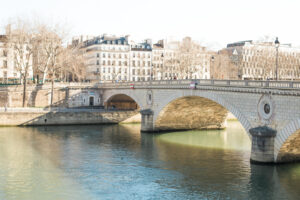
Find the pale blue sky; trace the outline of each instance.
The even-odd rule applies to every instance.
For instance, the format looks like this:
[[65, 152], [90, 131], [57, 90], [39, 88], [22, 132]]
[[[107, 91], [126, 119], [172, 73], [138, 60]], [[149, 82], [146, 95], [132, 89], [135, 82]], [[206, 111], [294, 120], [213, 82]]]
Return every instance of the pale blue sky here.
[[291, 43], [300, 47], [300, 10], [300, 1], [296, 0], [223, 0], [116, 0], [43, 0], [10, 0], [1, 2], [0, 13], [0, 23], [3, 25], [9, 18], [13, 18], [17, 16], [24, 16], [26, 17], [34, 15], [47, 21], [67, 23], [71, 29], [71, 35], [78, 35], [82, 34], [97, 35], [104, 33], [120, 35], [130, 34], [132, 39], [139, 40], [146, 38], [152, 38], [155, 40], [172, 36], [175, 38], [181, 38], [188, 35], [201, 42], [212, 45], [219, 48], [223, 47], [228, 43], [242, 40], [257, 39], [265, 35], [278, 36], [281, 43]]

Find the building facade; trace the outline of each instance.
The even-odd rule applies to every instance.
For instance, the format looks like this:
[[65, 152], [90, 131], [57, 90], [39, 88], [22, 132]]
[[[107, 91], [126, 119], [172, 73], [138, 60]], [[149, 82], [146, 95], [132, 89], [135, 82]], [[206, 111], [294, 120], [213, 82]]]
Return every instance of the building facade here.
[[[19, 61], [22, 60], [18, 54], [13, 51], [12, 45], [8, 40], [7, 35], [0, 35], [0, 83], [6, 84], [9, 83], [19, 83], [21, 80], [21, 71], [23, 74], [24, 68], [23, 70], [24, 66], [17, 66], [17, 61], [21, 65], [23, 64]], [[32, 55], [29, 60], [29, 66], [27, 75], [27, 79], [31, 79], [33, 78], [33, 74]], [[24, 54], [22, 56], [26, 57], [26, 50], [24, 50]]]
[[[276, 72], [279, 79], [284, 80], [292, 80], [299, 79], [300, 71], [300, 48], [293, 47], [289, 44], [280, 44], [277, 48], [273, 42], [255, 42], [251, 40], [247, 40], [249, 41], [244, 41], [228, 44], [226, 49], [219, 51], [219, 56], [224, 58], [222, 59], [228, 61], [221, 63], [223, 68], [227, 69], [227, 78], [232, 79], [239, 79], [262, 80], [272, 80], [276, 79]], [[219, 76], [216, 73], [215, 76]], [[219, 73], [220, 71], [215, 72]]]
[[148, 81], [152, 80], [153, 76], [152, 67], [152, 44], [151, 40], [146, 40], [142, 43], [134, 44], [131, 45], [130, 56], [130, 76], [129, 80], [132, 81]]
[[74, 40], [72, 43], [81, 44], [81, 48], [84, 55], [86, 68], [86, 80], [94, 82], [127, 81], [140, 81], [161, 80], [184, 79], [210, 79], [211, 52], [207, 51], [206, 48], [194, 42], [189, 37], [185, 38], [182, 42], [178, 41], [159, 40], [155, 45], [149, 38], [139, 44], [129, 40], [128, 36], [122, 37], [103, 35], [104, 36], [92, 37], [88, 37], [84, 40], [82, 36], [80, 39]]
[[86, 67], [86, 79], [90, 81], [123, 81], [128, 80], [129, 76], [129, 57], [130, 47], [127, 36], [121, 37], [103, 35], [82, 42], [82, 50], [84, 54], [85, 61]]

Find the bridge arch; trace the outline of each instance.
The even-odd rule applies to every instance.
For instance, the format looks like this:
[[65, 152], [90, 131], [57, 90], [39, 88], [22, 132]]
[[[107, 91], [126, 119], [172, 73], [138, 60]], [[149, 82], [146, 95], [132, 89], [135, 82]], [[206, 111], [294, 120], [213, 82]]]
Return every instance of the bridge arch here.
[[108, 93], [104, 93], [106, 94], [103, 96], [103, 103], [106, 104], [115, 97], [119, 95], [123, 95], [128, 97], [134, 101], [138, 106], [140, 108], [142, 108], [142, 100], [137, 95], [130, 92], [131, 91], [121, 90], [123, 91], [117, 90], [113, 90]]
[[284, 162], [299, 161], [300, 159], [300, 145], [299, 147], [300, 141], [300, 118], [297, 119], [292, 121], [281, 130], [277, 133], [274, 143], [274, 157], [276, 162]]
[[167, 98], [162, 98], [158, 106], [155, 110], [153, 119], [154, 123], [159, 119], [160, 115], [160, 114], [163, 110], [167, 106], [171, 103], [179, 99], [184, 98], [193, 97], [197, 97], [202, 98], [215, 103], [220, 106], [224, 108], [235, 116], [242, 125], [246, 131], [249, 137], [251, 138], [250, 133], [249, 135], [249, 130], [251, 127], [251, 125], [247, 118], [233, 105], [222, 98], [221, 95], [214, 94], [201, 91], [202, 92], [196, 91], [191, 92], [181, 93], [175, 92], [170, 95], [169, 94]]

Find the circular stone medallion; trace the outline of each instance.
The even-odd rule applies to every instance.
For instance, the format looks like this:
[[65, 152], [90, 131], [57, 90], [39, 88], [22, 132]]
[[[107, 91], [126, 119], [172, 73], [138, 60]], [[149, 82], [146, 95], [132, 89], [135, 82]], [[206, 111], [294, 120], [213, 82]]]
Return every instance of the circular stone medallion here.
[[270, 124], [272, 118], [274, 114], [275, 106], [274, 102], [271, 97], [270, 95], [262, 95], [262, 96], [259, 101], [258, 106], [258, 113], [261, 120], [264, 124]]

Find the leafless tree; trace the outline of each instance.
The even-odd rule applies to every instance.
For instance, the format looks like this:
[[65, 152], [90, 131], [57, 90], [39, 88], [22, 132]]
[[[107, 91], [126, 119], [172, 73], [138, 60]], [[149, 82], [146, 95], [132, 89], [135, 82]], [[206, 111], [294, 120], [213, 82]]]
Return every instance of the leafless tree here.
[[8, 45], [12, 52], [15, 68], [19, 73], [20, 75], [20, 81], [23, 85], [23, 95], [22, 106], [25, 107], [26, 93], [27, 79], [29, 76], [30, 69], [32, 68], [32, 57], [34, 50], [35, 52], [36, 44], [36, 34], [35, 30], [32, 25], [27, 21], [20, 19], [18, 19], [11, 23], [11, 30], [7, 33]]
[[61, 79], [63, 79], [71, 81], [82, 81], [84, 80], [86, 76], [86, 72], [84, 64], [84, 58], [79, 46], [75, 46], [73, 45], [63, 49], [63, 51], [60, 56], [59, 61], [60, 59], [59, 64], [61, 67], [61, 74], [60, 72]]

